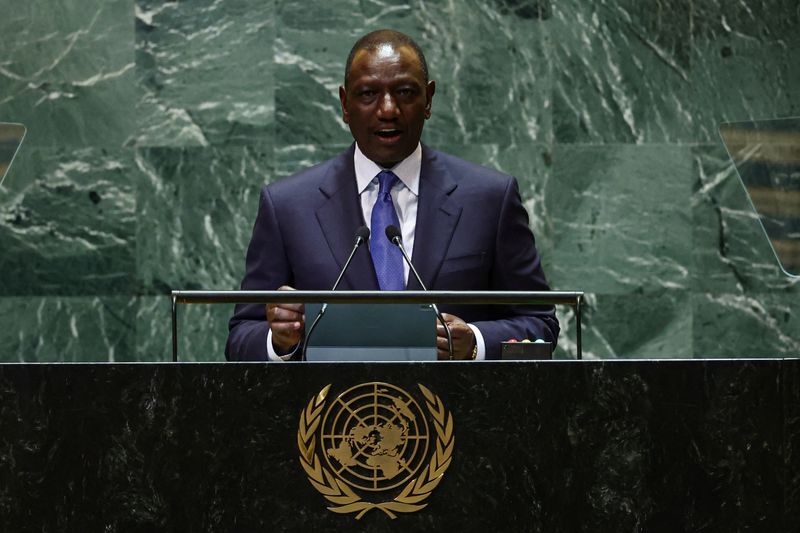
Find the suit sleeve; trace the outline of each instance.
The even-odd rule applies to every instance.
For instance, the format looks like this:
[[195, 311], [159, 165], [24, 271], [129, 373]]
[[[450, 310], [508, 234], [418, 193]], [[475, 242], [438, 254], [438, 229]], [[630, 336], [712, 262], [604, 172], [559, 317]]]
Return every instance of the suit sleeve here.
[[[490, 276], [491, 290], [538, 291], [550, 290], [541, 266], [540, 257], [536, 249], [534, 236], [529, 227], [528, 214], [522, 204], [516, 179], [511, 178], [505, 190], [498, 222], [498, 229], [495, 244], [494, 262]], [[471, 322], [479, 329], [485, 340], [487, 359], [500, 359], [501, 342], [511, 338], [520, 339], [541, 339], [555, 344], [560, 330], [553, 306], [514, 305], [510, 306], [492, 306], [491, 320]]]
[[[293, 281], [278, 219], [268, 187], [262, 187], [258, 212], [246, 257], [246, 270], [241, 286], [241, 290], [275, 290], [284, 285], [291, 285]], [[269, 326], [266, 317], [266, 310], [264, 304], [241, 304], [236, 306], [234, 314], [229, 323], [229, 334], [225, 351], [226, 359], [230, 361], [255, 360], [267, 360], [267, 337]]]

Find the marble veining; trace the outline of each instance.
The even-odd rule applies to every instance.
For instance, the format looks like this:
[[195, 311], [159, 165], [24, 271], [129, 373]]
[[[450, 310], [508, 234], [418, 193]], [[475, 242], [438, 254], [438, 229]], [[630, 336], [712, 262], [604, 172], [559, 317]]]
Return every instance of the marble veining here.
[[[590, 2], [537, 0], [385, 1], [332, 0], [313, 4], [288, 0], [163, 2], [142, 0], [4, 2], [0, 7], [0, 120], [25, 123], [29, 134], [0, 191], [0, 307], [3, 311], [1, 361], [161, 361], [170, 359], [168, 292], [174, 288], [235, 289], [240, 279], [260, 187], [337, 154], [353, 140], [341, 118], [337, 92], [350, 46], [364, 32], [388, 26], [412, 34], [425, 50], [437, 91], [423, 138], [425, 144], [516, 175], [549, 279], [554, 288], [585, 290], [584, 353], [589, 358], [798, 356], [797, 281], [781, 274], [717, 133], [718, 123], [799, 115], [798, 12], [792, 0], [738, 2], [665, 0], [655, 4], [624, 0]], [[221, 361], [227, 322], [226, 307], [195, 306], [181, 310], [181, 351], [192, 360]], [[575, 357], [575, 318], [567, 308], [560, 310], [564, 331], [556, 357]]]

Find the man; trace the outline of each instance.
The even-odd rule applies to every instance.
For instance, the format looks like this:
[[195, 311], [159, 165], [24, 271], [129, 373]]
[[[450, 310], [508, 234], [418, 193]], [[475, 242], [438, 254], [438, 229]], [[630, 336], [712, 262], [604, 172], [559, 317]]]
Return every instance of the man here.
[[[361, 246], [338, 288], [345, 290], [396, 290], [421, 288], [385, 234], [385, 227], [394, 224], [401, 230], [403, 242], [428, 289], [439, 290], [548, 290], [515, 178], [421, 146], [420, 140], [425, 120], [430, 118], [435, 81], [429, 81], [426, 61], [417, 44], [406, 35], [389, 29], [370, 33], [356, 42], [347, 60], [344, 86], [339, 89], [343, 117], [356, 142], [342, 155], [263, 188], [257, 218], [247, 255], [243, 290], [326, 290], [331, 288], [349, 255], [357, 228], [367, 223], [371, 230], [369, 253]], [[454, 359], [499, 358], [501, 342], [510, 338], [556, 341], [560, 329], [552, 306], [440, 306], [452, 332]], [[285, 360], [297, 356], [304, 329], [303, 306], [299, 304], [239, 305], [230, 321], [226, 357], [231, 360]], [[448, 358], [448, 345], [443, 326], [437, 325], [438, 358]]]

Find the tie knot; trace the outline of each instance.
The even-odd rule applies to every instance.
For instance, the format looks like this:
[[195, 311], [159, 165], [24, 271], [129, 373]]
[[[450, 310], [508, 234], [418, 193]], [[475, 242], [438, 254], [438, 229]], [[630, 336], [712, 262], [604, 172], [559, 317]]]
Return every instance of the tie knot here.
[[394, 186], [399, 180], [398, 176], [393, 173], [393, 171], [385, 170], [380, 172], [377, 176], [379, 183], [379, 197], [383, 197], [385, 195], [389, 193]]

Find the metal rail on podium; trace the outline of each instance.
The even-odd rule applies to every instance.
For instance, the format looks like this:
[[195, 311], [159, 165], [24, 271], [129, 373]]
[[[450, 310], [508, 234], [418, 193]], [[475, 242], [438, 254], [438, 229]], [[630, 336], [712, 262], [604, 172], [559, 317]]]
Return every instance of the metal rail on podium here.
[[280, 303], [369, 303], [392, 304], [427, 304], [431, 303], [468, 305], [507, 304], [542, 305], [566, 305], [575, 308], [576, 326], [576, 344], [577, 358], [582, 360], [581, 325], [581, 305], [584, 293], [579, 291], [310, 291], [306, 290], [284, 291], [186, 291], [176, 290], [172, 293], [172, 339], [173, 361], [178, 362], [177, 304], [223, 304], [250, 303], [259, 304]]

